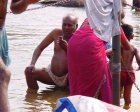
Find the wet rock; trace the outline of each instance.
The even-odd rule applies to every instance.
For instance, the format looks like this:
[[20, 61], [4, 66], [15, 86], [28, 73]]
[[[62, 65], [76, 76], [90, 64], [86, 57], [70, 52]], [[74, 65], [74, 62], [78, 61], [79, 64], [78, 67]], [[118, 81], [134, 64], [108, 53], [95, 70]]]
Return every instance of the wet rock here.
[[[64, 3], [56, 5], [58, 6], [71, 7], [83, 7], [84, 5], [84, 4], [83, 0], [69, 0], [67, 1], [69, 2], [65, 2], [66, 1], [68, 0], [66, 0], [64, 1]], [[47, 4], [55, 3], [63, 0], [43, 0], [41, 1], [40, 2], [40, 3], [48, 5]]]

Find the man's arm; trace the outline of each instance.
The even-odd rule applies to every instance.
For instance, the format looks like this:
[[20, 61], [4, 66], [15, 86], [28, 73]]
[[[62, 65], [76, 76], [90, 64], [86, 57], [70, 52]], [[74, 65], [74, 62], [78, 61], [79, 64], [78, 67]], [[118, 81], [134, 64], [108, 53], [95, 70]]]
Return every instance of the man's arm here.
[[12, 0], [11, 3], [10, 7], [11, 11], [15, 14], [19, 14], [25, 11], [28, 6], [28, 5], [33, 4], [39, 1], [40, 0]]
[[31, 61], [30, 65], [29, 66], [25, 68], [25, 75], [27, 75], [27, 76], [31, 74], [31, 72], [33, 72], [35, 68], [35, 64], [37, 60], [41, 54], [44, 49], [54, 41], [54, 38], [53, 33], [55, 33], [54, 29], [53, 31], [49, 33], [46, 37], [46, 39], [45, 37], [39, 45], [38, 45], [34, 51]]
[[55, 32], [55, 30], [54, 30], [50, 32], [42, 41], [37, 47], [34, 52], [32, 58], [30, 65], [35, 65], [36, 62], [38, 58], [44, 49], [54, 41], [54, 36], [53, 36]]

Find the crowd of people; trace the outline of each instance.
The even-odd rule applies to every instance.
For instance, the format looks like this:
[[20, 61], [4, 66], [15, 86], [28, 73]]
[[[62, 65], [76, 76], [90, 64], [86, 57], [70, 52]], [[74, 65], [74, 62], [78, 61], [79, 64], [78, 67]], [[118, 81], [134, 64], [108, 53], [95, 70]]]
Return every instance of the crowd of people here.
[[[115, 5], [113, 6], [107, 2], [105, 5], [105, 0], [98, 1], [94, 3], [90, 1], [84, 1], [87, 17], [78, 29], [78, 20], [76, 16], [72, 14], [65, 15], [62, 19], [62, 27], [52, 30], [42, 41], [36, 48], [34, 51], [31, 62], [29, 66], [25, 68], [25, 76], [28, 88], [35, 89], [37, 90], [39, 87], [37, 81], [47, 84], [54, 85], [64, 88], [69, 86], [70, 91], [70, 95], [82, 95], [97, 98], [105, 102], [112, 104], [112, 79], [111, 70], [108, 66], [106, 58], [107, 55], [113, 54], [105, 51], [105, 45], [109, 42], [112, 37], [116, 35], [121, 35], [121, 41], [122, 47], [121, 54], [123, 61], [121, 61], [121, 84], [120, 82], [121, 91], [124, 87], [124, 98], [125, 102], [124, 107], [126, 109], [130, 108], [131, 100], [131, 92], [132, 86], [135, 81], [135, 76], [133, 71], [132, 62], [135, 55], [138, 65], [140, 66], [140, 56], [139, 52], [136, 47], [130, 44], [129, 40], [134, 38], [133, 29], [131, 25], [126, 24], [119, 26], [118, 16], [122, 13], [122, 18], [124, 17], [124, 13], [120, 12], [122, 11], [119, 3], [114, 3]], [[11, 74], [7, 67], [10, 63], [10, 60], [8, 52], [8, 41], [5, 28], [4, 28], [6, 16], [7, 8], [7, 4], [8, 0], [3, 0], [5, 1], [0, 1], [0, 47], [0, 88], [1, 92], [0, 99], [0, 112], [10, 112], [10, 109], [8, 101], [8, 87], [10, 79]], [[40, 55], [46, 47], [48, 47], [54, 41], [54, 54], [52, 58], [51, 63], [45, 68], [40, 68], [42, 69], [35, 68], [35, 64]], [[26, 10], [29, 5], [38, 2], [38, 0], [12, 0], [10, 7], [11, 11], [15, 14], [19, 14]], [[102, 7], [106, 5], [107, 8], [104, 11], [99, 8], [95, 6], [99, 3]], [[113, 9], [113, 12], [110, 10], [107, 9]], [[130, 78], [128, 74], [132, 75]], [[102, 2], [104, 4], [100, 4]], [[106, 13], [106, 15], [103, 14]], [[106, 24], [103, 23], [106, 22]]]

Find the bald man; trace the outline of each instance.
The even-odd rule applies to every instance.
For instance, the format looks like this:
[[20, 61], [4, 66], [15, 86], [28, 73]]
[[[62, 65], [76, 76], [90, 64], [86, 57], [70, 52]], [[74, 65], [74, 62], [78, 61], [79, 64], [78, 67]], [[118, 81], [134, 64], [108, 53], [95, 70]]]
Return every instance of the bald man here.
[[[45, 84], [54, 85], [64, 88], [67, 87], [68, 84], [67, 79], [68, 70], [67, 63], [67, 43], [73, 34], [76, 30], [78, 26], [77, 17], [73, 16], [75, 15], [67, 14], [69, 15], [64, 16], [62, 20], [62, 28], [56, 28], [49, 33], [37, 47], [34, 52], [32, 58], [30, 65], [25, 69], [26, 83], [27, 81], [28, 88], [35, 89], [39, 89], [39, 87], [37, 83], [37, 81], [39, 81]], [[54, 53], [51, 62], [48, 66], [46, 64], [46, 68], [40, 68], [42, 69], [35, 68], [35, 64], [40, 55], [45, 48], [49, 46], [53, 41], [54, 43]]]

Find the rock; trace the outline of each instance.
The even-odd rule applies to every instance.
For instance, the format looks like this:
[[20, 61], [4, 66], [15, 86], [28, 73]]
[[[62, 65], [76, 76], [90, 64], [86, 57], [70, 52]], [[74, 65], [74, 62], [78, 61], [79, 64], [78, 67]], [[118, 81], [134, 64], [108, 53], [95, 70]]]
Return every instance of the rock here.
[[[64, 2], [64, 3], [58, 5], [57, 6], [71, 7], [84, 7], [84, 3], [83, 0], [68, 0], [69, 1], [67, 2], [65, 4], [65, 1], [68, 1], [67, 0], [65, 0], [64, 0], [64, 1]], [[63, 0], [43, 0], [44, 1], [40, 1], [40, 3], [48, 5], [47, 4], [55, 3], [59, 1], [63, 1]]]

